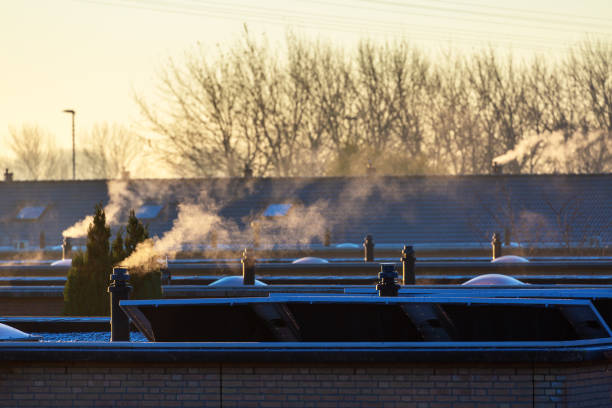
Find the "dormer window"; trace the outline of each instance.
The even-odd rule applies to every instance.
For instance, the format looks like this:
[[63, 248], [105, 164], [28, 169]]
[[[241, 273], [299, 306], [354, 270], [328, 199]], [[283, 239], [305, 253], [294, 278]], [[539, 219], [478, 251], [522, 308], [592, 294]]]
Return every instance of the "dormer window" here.
[[153, 219], [157, 217], [163, 207], [162, 205], [158, 205], [148, 204], [149, 205], [144, 205], [139, 208], [135, 213], [135, 216], [139, 219]]
[[292, 204], [270, 204], [266, 209], [264, 212], [263, 216], [265, 217], [269, 217], [286, 216], [292, 207]]
[[22, 208], [19, 212], [16, 217], [19, 220], [38, 220], [44, 212], [47, 206], [27, 206]]

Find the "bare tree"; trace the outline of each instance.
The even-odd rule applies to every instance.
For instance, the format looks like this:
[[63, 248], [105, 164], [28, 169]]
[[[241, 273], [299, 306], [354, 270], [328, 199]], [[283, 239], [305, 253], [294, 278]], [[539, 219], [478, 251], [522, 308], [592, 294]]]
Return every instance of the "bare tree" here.
[[583, 96], [575, 101], [583, 104], [588, 116], [583, 119], [583, 131], [598, 130], [612, 131], [612, 44], [599, 41], [585, 41], [576, 49], [572, 49], [565, 63], [565, 70], [572, 86], [577, 90], [576, 94]]
[[160, 92], [167, 105], [166, 111], [155, 109], [147, 104], [143, 97], [137, 97], [137, 102], [152, 131], [160, 135], [155, 147], [160, 159], [170, 166], [177, 174], [185, 176], [211, 176], [223, 171], [233, 176], [237, 157], [234, 125], [236, 90], [230, 80], [232, 74], [230, 65], [223, 56], [218, 59], [220, 66], [210, 65], [202, 54], [186, 54], [185, 68], [181, 68], [171, 59], [160, 74]]
[[357, 85], [352, 62], [345, 54], [343, 50], [335, 49], [328, 45], [324, 46], [318, 45], [314, 55], [315, 61], [311, 89], [312, 111], [310, 115], [312, 126], [324, 136], [325, 155], [318, 154], [327, 164], [325, 173], [331, 175], [337, 175], [356, 174], [355, 165], [355, 154], [360, 151], [365, 143], [365, 133], [362, 129], [360, 123]]
[[612, 131], [601, 131], [588, 133], [573, 136], [582, 139], [577, 143], [578, 147], [576, 148], [574, 157], [568, 158], [568, 172], [575, 173], [594, 174], [612, 172]]
[[[393, 63], [393, 58], [389, 45], [383, 48], [369, 41], [360, 43], [357, 53], [357, 71], [356, 80], [358, 88], [358, 122], [365, 133], [364, 138], [364, 146], [372, 150], [372, 153], [386, 150], [391, 141], [392, 135], [392, 129], [399, 116], [398, 98], [400, 93], [396, 88], [393, 75], [390, 69]], [[406, 50], [398, 50], [399, 55], [394, 56], [399, 59], [398, 64], [403, 67], [406, 57]]]
[[309, 166], [310, 171], [317, 175], [334, 173], [333, 165], [345, 166], [350, 160], [351, 152], [358, 150], [363, 144], [362, 138], [363, 134], [357, 131], [355, 123], [357, 118], [355, 101], [357, 97], [351, 64], [341, 49], [336, 49], [327, 44], [317, 43], [313, 45], [303, 41], [298, 45], [306, 60], [303, 69], [293, 71], [299, 75], [299, 82], [307, 92], [307, 102], [305, 116], [303, 123], [304, 129], [303, 141], [304, 149], [310, 158], [311, 163], [303, 163]]
[[422, 153], [426, 129], [426, 118], [432, 92], [430, 61], [418, 50], [409, 46], [405, 41], [396, 44], [390, 52], [391, 61], [388, 69], [392, 75], [397, 104], [397, 124], [393, 128], [395, 149], [407, 151], [414, 158]]
[[[524, 71], [515, 63], [510, 53], [503, 63], [493, 49], [473, 56], [469, 64], [469, 79], [471, 86], [478, 98], [482, 122], [482, 129], [487, 133], [487, 160], [490, 164], [495, 156], [506, 151], [513, 149], [528, 129], [529, 125], [525, 109], [526, 89]], [[514, 163], [514, 171], [520, 171], [523, 163]]]
[[[247, 167], [257, 176], [335, 175], [362, 174], [368, 159], [385, 174], [407, 174], [431, 171], [465, 174], [489, 173], [493, 159], [508, 155], [520, 146], [522, 151], [507, 162], [509, 172], [585, 171], [607, 171], [610, 167], [610, 129], [612, 125], [612, 86], [609, 80], [612, 68], [612, 46], [601, 43], [586, 43], [561, 64], [537, 58], [530, 63], [517, 63], [511, 55], [503, 56], [491, 49], [465, 57], [447, 53], [433, 60], [404, 41], [381, 45], [365, 40], [352, 53], [318, 42], [307, 41], [289, 33], [286, 39], [286, 51], [280, 52], [265, 39], [253, 36], [245, 29], [243, 36], [228, 50], [211, 53], [202, 48], [187, 53], [183, 62], [168, 61], [158, 79], [163, 105], [155, 107], [141, 97], [137, 101], [151, 130], [159, 136], [155, 148], [160, 158], [182, 176], [240, 176]], [[575, 166], [567, 168], [546, 151], [559, 133], [564, 135], [564, 146], [579, 139], [577, 133], [584, 135], [574, 151]]]
[[69, 170], [69, 160], [66, 152], [56, 147], [54, 137], [50, 134], [37, 126], [31, 125], [23, 125], [21, 129], [13, 128], [9, 128], [9, 147], [14, 157], [15, 178], [35, 180], [44, 179], [60, 179], [67, 178]]
[[299, 48], [290, 50], [288, 64], [282, 67], [277, 56], [272, 53], [266, 40], [258, 43], [246, 33], [243, 39], [243, 46], [234, 53], [233, 60], [236, 70], [236, 78], [240, 85], [243, 95], [244, 111], [248, 113], [254, 127], [253, 131], [261, 146], [261, 152], [265, 159], [266, 173], [277, 176], [295, 175], [294, 171], [300, 166], [292, 166], [298, 153], [298, 144], [306, 103], [307, 93], [300, 81], [303, 77], [299, 73], [305, 60]]
[[134, 132], [121, 125], [104, 123], [95, 125], [85, 140], [84, 147], [81, 152], [84, 159], [79, 166], [79, 171], [86, 178], [109, 179], [117, 178], [121, 177], [123, 172], [126, 171], [137, 173], [140, 167], [140, 160], [143, 150], [143, 142], [139, 136]]
[[428, 113], [431, 131], [431, 139], [428, 148], [433, 167], [452, 174], [476, 174], [489, 171], [490, 163], [486, 161], [486, 140], [481, 140], [483, 133], [480, 129], [480, 118], [476, 103], [476, 99], [470, 89], [464, 58], [454, 55], [449, 51], [441, 56], [447, 61], [447, 65], [439, 65], [432, 77], [432, 89]]

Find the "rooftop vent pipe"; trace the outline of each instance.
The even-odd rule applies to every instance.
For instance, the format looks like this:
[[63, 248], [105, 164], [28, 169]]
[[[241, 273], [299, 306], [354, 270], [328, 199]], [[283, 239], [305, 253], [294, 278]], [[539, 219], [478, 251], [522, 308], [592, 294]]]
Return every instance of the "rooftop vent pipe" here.
[[325, 247], [329, 247], [331, 244], [331, 232], [328, 227], [325, 231], [324, 235], [323, 244]]
[[492, 239], [491, 243], [492, 247], [492, 258], [493, 260], [502, 256], [502, 241], [500, 238], [498, 233], [494, 233]]
[[245, 179], [249, 179], [253, 177], [253, 171], [249, 164], [247, 164], [249, 163], [245, 164], [243, 171], [243, 175]]
[[397, 273], [395, 270], [395, 263], [380, 263], [381, 271], [379, 274], [379, 281], [376, 288], [380, 296], [397, 296], [400, 285], [396, 284]]
[[374, 260], [374, 243], [372, 235], [368, 234], [365, 238], [363, 243], [364, 251], [364, 261], [367, 262], [373, 262]]
[[129, 280], [129, 276], [127, 268], [119, 267], [115, 267], [112, 274], [110, 276], [110, 284], [108, 288], [110, 295], [111, 317], [111, 341], [130, 341], [130, 324], [129, 319], [125, 313], [120, 308], [119, 304], [120, 300], [128, 300], [132, 287], [127, 284]]
[[72, 239], [69, 237], [65, 237], [63, 238], [62, 247], [62, 259], [64, 260], [73, 258], [72, 257]]
[[492, 162], [491, 173], [493, 175], [500, 175], [502, 174], [503, 166], [495, 161]]
[[370, 159], [368, 162], [366, 169], [366, 175], [369, 176], [375, 176], [376, 174], [376, 169], [373, 165]]
[[241, 260], [243, 273], [243, 285], [255, 285], [255, 259], [251, 253], [245, 247]]
[[415, 285], [415, 263], [416, 261], [415, 252], [412, 246], [405, 245], [402, 251], [402, 255], [401, 259], [403, 272], [403, 285]]

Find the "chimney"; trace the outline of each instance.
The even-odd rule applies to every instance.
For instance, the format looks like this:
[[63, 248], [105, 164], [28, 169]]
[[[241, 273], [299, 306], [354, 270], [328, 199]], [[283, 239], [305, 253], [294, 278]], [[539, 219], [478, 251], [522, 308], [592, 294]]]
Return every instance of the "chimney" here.
[[7, 182], [12, 182], [13, 180], [13, 173], [8, 171], [10, 170], [7, 167], [5, 170], [4, 177], [4, 181]]
[[62, 249], [62, 259], [72, 259], [72, 241], [70, 237], [65, 237], [63, 238]]
[[503, 167], [503, 166], [499, 164], [495, 161], [492, 162], [491, 173], [493, 175], [502, 175]]
[[401, 259], [403, 272], [403, 285], [415, 285], [415, 264], [416, 260], [415, 253], [413, 246], [404, 245], [401, 255], [402, 255]]
[[128, 300], [132, 287], [128, 285], [130, 277], [127, 269], [122, 267], [114, 267], [113, 272], [110, 276], [110, 284], [107, 290], [110, 295], [111, 314], [110, 318], [111, 332], [111, 341], [130, 341], [130, 323], [129, 319], [121, 309], [119, 304], [120, 300]]
[[497, 233], [494, 233], [492, 239], [491, 243], [492, 247], [492, 258], [493, 260], [498, 258], [502, 256], [502, 241], [499, 236], [501, 234]]
[[325, 247], [329, 247], [331, 244], [331, 232], [329, 228], [326, 228], [324, 235], [323, 244]]
[[364, 261], [367, 262], [374, 262], [374, 243], [372, 235], [368, 234], [365, 238], [363, 243], [364, 251]]
[[130, 171], [129, 171], [124, 168], [122, 168], [121, 175], [121, 179], [124, 180], [129, 180], [130, 178]]
[[169, 270], [168, 261], [168, 257], [166, 256], [165, 262], [163, 267], [161, 269], [161, 277], [162, 285], [170, 285], [171, 283], [171, 271]]
[[244, 178], [247, 179], [248, 179], [252, 178], [253, 174], [253, 171], [248, 163], [246, 164], [245, 165], [243, 171]]
[[512, 237], [511, 234], [511, 230], [509, 227], [505, 227], [504, 230], [504, 245], [509, 247], [511, 245], [511, 241]]
[[376, 174], [376, 169], [373, 165], [370, 159], [368, 162], [366, 169], [366, 174], [368, 177], [375, 176]]
[[397, 296], [400, 285], [396, 284], [397, 274], [395, 270], [396, 265], [393, 263], [380, 263], [381, 269], [379, 276], [379, 281], [376, 286], [379, 296]]
[[247, 248], [245, 248], [241, 260], [243, 272], [243, 285], [254, 285], [255, 281], [255, 265], [256, 261], [254, 257], [251, 252], [249, 252]]

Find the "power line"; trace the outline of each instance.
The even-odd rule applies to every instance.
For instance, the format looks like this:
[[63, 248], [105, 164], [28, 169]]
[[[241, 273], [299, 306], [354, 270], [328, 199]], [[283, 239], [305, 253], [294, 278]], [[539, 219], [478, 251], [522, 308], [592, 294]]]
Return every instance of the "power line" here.
[[[359, 24], [361, 28], [365, 25], [375, 25], [381, 28], [388, 29], [391, 24], [387, 21], [381, 21], [370, 19], [363, 19], [359, 18], [351, 20], [351, 23], [347, 23], [343, 20], [333, 16], [309, 13], [301, 13], [297, 16], [294, 14], [289, 17], [298, 17], [310, 16], [314, 18], [327, 20], [331, 24]], [[484, 35], [488, 38], [493, 34], [489, 32], [467, 30], [440, 30], [430, 26], [410, 25], [410, 28], [417, 28], [420, 32], [425, 31], [436, 34], [450, 34], [454, 35], [461, 34], [466, 34], [475, 35], [479, 38]], [[527, 36], [523, 36], [512, 34], [499, 33], [495, 35], [508, 39], [525, 40], [532, 42], [538, 42], [545, 45], [556, 44], [559, 42], [549, 38]], [[249, 13], [264, 11], [278, 15], [282, 12], [274, 9], [259, 7], [252, 7], [235, 4], [233, 5], [238, 7], [238, 11], [250, 10]], [[198, 2], [199, 4], [206, 3], [215, 6], [215, 2], [203, 0]], [[157, 1], [158, 4], [164, 2]], [[231, 8], [232, 11], [237, 9]], [[176, 5], [176, 2], [171, 3]], [[402, 30], [405, 29], [402, 25]], [[284, 16], [287, 14], [281, 14]]]
[[[134, 3], [129, 3], [125, 1], [119, 3], [101, 0], [80, 0], [84, 2], [111, 6], [122, 7], [168, 13], [217, 17], [234, 20], [241, 20], [240, 15], [235, 15], [245, 11], [245, 7], [231, 8], [220, 8], [213, 3], [214, 10], [177, 3], [180, 7], [176, 8], [177, 2], [149, 1]], [[446, 31], [449, 36], [440, 37], [440, 31], [428, 27], [419, 29], [433, 33], [427, 37], [411, 34], [411, 38], [418, 38], [423, 41], [450, 40], [473, 44], [482, 43], [481, 39], [484, 34], [490, 39], [490, 33]], [[337, 18], [323, 15], [314, 15], [305, 13], [298, 15], [289, 15], [293, 23], [298, 19], [303, 19], [305, 15], [317, 18], [319, 23], [334, 31], [340, 31], [358, 33], [363, 33], [362, 25], [355, 29], [355, 24], [348, 24]], [[249, 13], [246, 17], [253, 20], [276, 23], [281, 19], [284, 24], [288, 23], [287, 16], [277, 10], [257, 8], [253, 11], [246, 7]], [[545, 43], [546, 39], [539, 43], [530, 37], [530, 46], [526, 47], [516, 43], [517, 48], [536, 50], [546, 50], [557, 47], [558, 44]], [[358, 20], [364, 24], [379, 24], [375, 31], [380, 33], [397, 35], [398, 31], [389, 31], [389, 23], [377, 23], [371, 20]], [[322, 28], [302, 21], [298, 25], [307, 28]], [[505, 35], [510, 40], [502, 41], [507, 43], [515, 37]], [[262, 14], [261, 10], [267, 11]], [[505, 34], [497, 34], [503, 36]]]
[[512, 8], [488, 5], [471, 2], [462, 2], [443, 0], [427, 0], [433, 2], [446, 4], [459, 5], [463, 5], [487, 9], [498, 10], [510, 11], [529, 14], [536, 14], [534, 15], [542, 14], [552, 16], [556, 16], [574, 19], [580, 19], [598, 21], [605, 22], [607, 26], [610, 26], [610, 19], [602, 18], [591, 16], [585, 16], [570, 14], [547, 11], [539, 10], [532, 10]]
[[[472, 15], [480, 17], [511, 19], [520, 18], [522, 22], [526, 17], [508, 15], [494, 14], [490, 13], [466, 10], [446, 8], [431, 6], [410, 4], [387, 0], [360, 0], [361, 2], [409, 9], [426, 10], [430, 11]], [[555, 25], [564, 25], [561, 27], [551, 27], [545, 28], [520, 24], [505, 22], [505, 24], [526, 28], [537, 29], [553, 29], [559, 31], [568, 31], [568, 25], [584, 26], [592, 29], [593, 24], [583, 23], [579, 23], [564, 21], [565, 22], [551, 20], [530, 18], [531, 21]], [[424, 16], [450, 18], [454, 17], [432, 14], [418, 14]], [[465, 21], [482, 23], [484, 20], [478, 20], [459, 18]], [[596, 34], [611, 35], [611, 33], [605, 33], [590, 31], [591, 33]]]
[[[463, 30], [455, 30], [454, 32], [462, 32], [480, 35], [486, 35], [488, 39], [491, 36], [503, 36], [510, 37], [514, 39], [524, 39], [530, 42], [537, 41], [553, 43], [558, 43], [557, 39], [550, 38], [529, 36], [522, 36], [515, 33], [511, 34], [501, 33], [493, 33], [489, 31], [475, 31], [471, 30], [467, 31]], [[346, 7], [346, 4], [342, 4], [325, 1], [313, 0], [301, 0], [305, 2], [326, 5], [332, 5], [340, 7]], [[429, 14], [410, 13], [414, 15], [429, 17], [434, 17], [448, 19], [453, 21], [458, 20], [454, 17]], [[371, 11], [380, 12], [380, 9], [368, 7], [356, 7], [352, 4], [350, 8], [355, 8], [366, 11]], [[482, 23], [480, 20], [463, 19], [463, 21]], [[533, 28], [533, 27], [522, 25], [518, 25], [519, 27], [526, 28]], [[423, 28], [423, 26], [414, 25], [410, 25], [410, 27]], [[388, 22], [383, 22], [384, 26], [388, 25]], [[434, 26], [429, 26], [425, 29], [430, 29]], [[537, 27], [534, 29], [542, 29], [541, 27]], [[444, 30], [442, 31], [449, 32], [448, 30]], [[567, 32], [567, 29], [562, 31]], [[611, 33], [607, 35], [612, 35]]]

